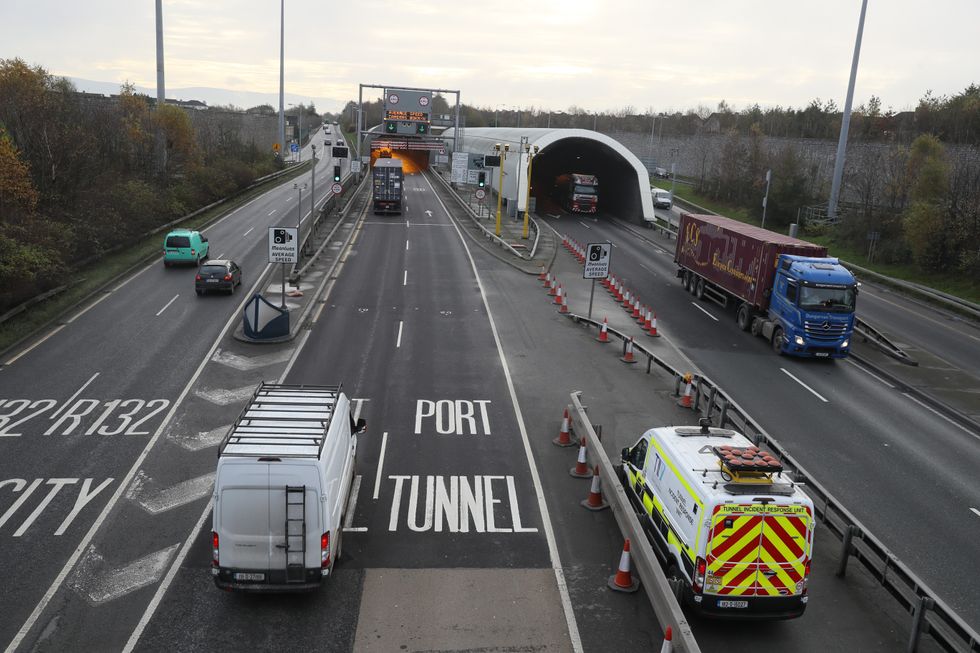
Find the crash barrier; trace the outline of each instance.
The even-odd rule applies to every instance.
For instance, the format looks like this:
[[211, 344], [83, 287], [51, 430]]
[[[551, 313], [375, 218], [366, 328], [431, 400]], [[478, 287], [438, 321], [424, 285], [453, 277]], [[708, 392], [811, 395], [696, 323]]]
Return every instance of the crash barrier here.
[[905, 364], [912, 366], [918, 366], [918, 361], [912, 358], [903, 350], [896, 345], [881, 332], [855, 315], [854, 331], [862, 336], [863, 340], [873, 345], [882, 352], [891, 357]]
[[[655, 364], [675, 380], [674, 393], [683, 407], [689, 406], [695, 420], [699, 417], [711, 418], [716, 426], [740, 431], [758, 446], [771, 450], [781, 459], [784, 468], [803, 484], [825, 526], [842, 541], [842, 553], [837, 575], [844, 577], [850, 557], [854, 557], [912, 618], [907, 651], [915, 651], [922, 635], [927, 634], [949, 651], [980, 652], [980, 635], [957, 614], [864, 526], [731, 398], [714, 382], [702, 375], [680, 372], [635, 341], [632, 345], [634, 356], [646, 357], [648, 374]], [[597, 439], [589, 436], [594, 431], [579, 401], [579, 393], [572, 393], [572, 434], [585, 436], [588, 453], [596, 457], [609, 500], [625, 537], [629, 537], [638, 553], [643, 543], [643, 558], [650, 549], [646, 540], [636, 537], [644, 531], [624, 527], [618, 513], [627, 512], [637, 521], [612, 465]], [[603, 323], [569, 312], [568, 317], [575, 322], [600, 330]], [[622, 339], [624, 356], [631, 336], [606, 325], [607, 335]], [[638, 569], [656, 562], [652, 557], [641, 561], [641, 555], [633, 555]], [[656, 564], [658, 578], [664, 575]], [[641, 580], [649, 586], [641, 570]]]
[[[326, 218], [334, 208], [338, 208], [338, 214], [342, 218], [347, 215], [355, 200], [367, 187], [371, 175], [366, 175], [352, 192], [345, 191], [341, 196], [337, 197], [331, 195], [320, 211], [315, 213], [310, 221], [310, 226], [306, 231], [306, 235], [300, 239], [300, 252], [308, 252], [308, 241], [317, 239], [320, 222]], [[316, 252], [306, 254], [306, 260], [302, 260], [294, 265], [289, 275], [289, 281], [294, 284], [302, 277], [311, 265], [315, 263], [322, 250], [331, 242], [333, 235], [344, 221], [340, 218], [333, 226], [329, 234], [324, 238]], [[353, 175], [349, 174], [341, 181], [344, 185], [351, 179]], [[345, 195], [347, 199], [345, 203], [341, 204]]]
[[634, 585], [630, 575], [630, 566], [626, 567], [624, 576], [623, 562], [628, 553], [630, 563], [639, 577], [639, 583], [649, 600], [661, 627], [665, 631], [669, 628], [674, 635], [675, 650], [684, 653], [698, 653], [700, 649], [692, 631], [629, 499], [605, 451], [581, 401], [581, 391], [571, 392], [571, 409], [572, 429], [585, 443], [586, 450], [596, 463], [594, 469], [604, 490], [604, 497], [611, 509], [621, 532], [629, 543], [625, 548], [619, 565], [609, 584], [614, 589], [624, 590]]
[[466, 201], [458, 195], [449, 183], [438, 173], [433, 175], [466, 213], [473, 224], [479, 228], [487, 239], [495, 241], [502, 247], [508, 250], [519, 258], [526, 260], [533, 260], [538, 247], [540, 236], [540, 228], [534, 216], [529, 216], [529, 227], [534, 233], [531, 249], [523, 253], [490, 230], [484, 226]]

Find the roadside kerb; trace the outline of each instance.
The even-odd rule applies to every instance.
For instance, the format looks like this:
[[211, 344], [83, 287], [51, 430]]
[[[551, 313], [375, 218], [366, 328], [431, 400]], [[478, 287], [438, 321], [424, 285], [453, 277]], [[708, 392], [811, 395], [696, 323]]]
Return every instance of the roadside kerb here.
[[674, 648], [680, 653], [699, 653], [700, 649], [684, 614], [637, 517], [610, 460], [606, 454], [580, 400], [581, 391], [571, 392], [571, 408], [572, 430], [586, 440], [586, 449], [595, 460], [606, 500], [609, 504], [621, 531], [631, 544], [630, 553], [645, 592], [653, 607], [661, 627], [666, 632], [670, 627], [674, 634]]
[[[980, 652], [980, 636], [925, 583], [871, 533], [826, 489], [714, 382], [704, 375], [695, 373], [691, 411], [698, 417], [712, 418], [717, 412], [717, 426], [733, 428], [747, 436], [758, 446], [770, 449], [778, 456], [796, 481], [803, 484], [814, 502], [815, 510], [825, 526], [842, 541], [841, 562], [836, 575], [845, 577], [848, 558], [853, 555], [912, 618], [907, 651], [915, 651], [922, 635], [929, 634], [940, 644], [953, 651]], [[655, 363], [675, 378], [675, 395], [679, 391], [682, 374], [642, 345], [634, 342], [634, 352], [647, 356], [647, 373]], [[587, 450], [600, 458], [600, 473], [606, 483], [606, 473], [612, 473], [601, 462], [609, 460], [596, 437]], [[601, 322], [568, 312], [568, 318], [600, 330]], [[607, 333], [623, 340], [623, 351], [630, 336], [607, 326]], [[584, 429], [589, 420], [571, 413], [574, 429], [581, 421]], [[621, 492], [622, 486], [617, 476], [613, 485]]]

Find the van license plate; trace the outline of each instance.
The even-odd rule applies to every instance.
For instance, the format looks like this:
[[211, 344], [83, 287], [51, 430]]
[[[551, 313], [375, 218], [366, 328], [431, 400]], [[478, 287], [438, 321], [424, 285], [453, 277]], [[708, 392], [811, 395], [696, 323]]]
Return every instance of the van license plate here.
[[719, 608], [734, 608], [743, 609], [748, 607], [748, 601], [724, 600], [719, 600], [717, 604]]
[[234, 580], [245, 581], [264, 581], [265, 575], [264, 573], [234, 573]]

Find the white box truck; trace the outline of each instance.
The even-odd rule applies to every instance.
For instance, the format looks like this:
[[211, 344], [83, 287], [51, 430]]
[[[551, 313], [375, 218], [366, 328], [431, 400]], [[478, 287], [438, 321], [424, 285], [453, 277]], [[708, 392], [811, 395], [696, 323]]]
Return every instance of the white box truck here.
[[301, 591], [314, 589], [330, 574], [341, 553], [342, 528], [354, 474], [358, 434], [364, 431], [367, 423], [362, 418], [354, 422], [349, 401], [338, 386], [287, 385], [262, 383], [220, 445], [213, 497], [212, 576], [219, 589], [251, 591]]
[[744, 618], [784, 619], [802, 616], [808, 600], [807, 588], [815, 524], [813, 503], [772, 454], [755, 446], [747, 437], [733, 430], [711, 427], [705, 418], [699, 426], [650, 428], [633, 446], [622, 450], [622, 476], [629, 496], [644, 513], [651, 540], [670, 577], [681, 579], [687, 603], [705, 615]]

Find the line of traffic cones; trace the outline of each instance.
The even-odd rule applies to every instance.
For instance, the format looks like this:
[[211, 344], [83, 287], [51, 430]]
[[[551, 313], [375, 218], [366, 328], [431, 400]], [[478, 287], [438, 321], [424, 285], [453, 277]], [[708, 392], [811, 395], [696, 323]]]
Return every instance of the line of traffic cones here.
[[552, 440], [554, 445], [561, 447], [570, 447], [575, 446], [576, 443], [571, 439], [571, 424], [568, 409], [565, 408], [558, 437]]
[[685, 373], [682, 379], [685, 384], [684, 392], [677, 404], [683, 408], [693, 409], [692, 393], [693, 391], [693, 375], [690, 373]]
[[598, 342], [606, 344], [610, 342], [608, 335], [608, 320], [604, 317], [599, 333], [596, 339]]
[[591, 478], [593, 475], [593, 471], [588, 467], [587, 460], [586, 442], [584, 436], [580, 441], [580, 445], [576, 465], [569, 470], [570, 475], [576, 478]]
[[601, 492], [601, 483], [598, 464], [593, 469], [592, 481], [589, 494], [587, 498], [581, 501], [581, 505], [587, 509], [593, 511], [599, 511], [609, 508], [609, 504], [604, 499]]
[[620, 360], [625, 363], [630, 364], [634, 364], [638, 362], [635, 357], [633, 349], [634, 343], [633, 337], [629, 337], [631, 338], [625, 342], [625, 349], [624, 356]]

